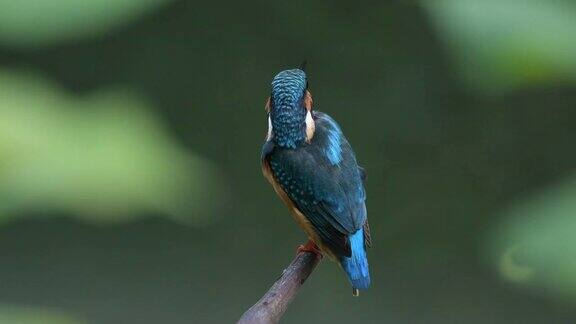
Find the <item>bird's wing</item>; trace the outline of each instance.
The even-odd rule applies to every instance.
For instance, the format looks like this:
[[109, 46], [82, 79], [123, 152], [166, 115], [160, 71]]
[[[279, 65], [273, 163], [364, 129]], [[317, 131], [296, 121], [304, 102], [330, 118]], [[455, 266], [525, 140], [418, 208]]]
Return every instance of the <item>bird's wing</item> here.
[[351, 147], [341, 132], [337, 124], [323, 113], [316, 121], [316, 130], [312, 143], [296, 150], [273, 150], [264, 157], [269, 165], [276, 182], [280, 185], [294, 204], [304, 215], [308, 219], [323, 242], [337, 256], [351, 256], [351, 251], [348, 236], [365, 226], [366, 220], [365, 193], [361, 174]]
[[[372, 245], [371, 235], [369, 223], [368, 219], [367, 218], [363, 228], [364, 230], [364, 243], [366, 247], [371, 247]], [[366, 173], [364, 168], [360, 166], [358, 167], [362, 181], [365, 185], [366, 177]]]

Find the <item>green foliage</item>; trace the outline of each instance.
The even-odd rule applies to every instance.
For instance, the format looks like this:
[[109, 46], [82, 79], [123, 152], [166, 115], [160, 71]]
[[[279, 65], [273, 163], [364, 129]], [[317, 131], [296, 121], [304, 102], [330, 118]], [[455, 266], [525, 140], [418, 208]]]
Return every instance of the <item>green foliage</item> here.
[[0, 305], [0, 324], [79, 324], [86, 323], [66, 313], [51, 309], [36, 307], [10, 306], [5, 305]]
[[198, 158], [189, 154], [173, 140], [143, 98], [124, 89], [106, 90], [82, 98], [74, 97], [51, 83], [35, 76], [11, 73], [0, 71], [0, 87], [2, 91], [0, 98], [0, 221], [19, 215], [22, 211], [37, 210], [47, 211], [54, 210], [66, 211], [72, 215], [96, 222], [115, 222], [127, 219], [146, 211], [155, 211], [176, 217], [184, 221], [204, 221], [205, 208], [210, 194], [215, 194], [217, 179], [209, 165]]
[[428, 11], [441, 36], [448, 45], [463, 76], [473, 86], [487, 92], [508, 90], [521, 86], [554, 82], [576, 82], [576, 43], [573, 38], [576, 33], [576, 5], [573, 1], [557, 0], [546, 1], [532, 0], [523, 1], [507, 0], [423, 0], [423, 4]]
[[555, 295], [565, 296], [576, 302], [576, 234], [576, 177], [552, 188], [541, 192], [530, 199], [517, 202], [503, 217], [504, 221], [496, 227], [496, 231], [489, 239], [490, 253], [494, 261], [498, 266], [503, 277], [524, 286], [546, 291]]
[[11, 46], [28, 46], [47, 45], [64, 41], [102, 34], [112, 29], [135, 19], [149, 12], [170, 0], [92, 0], [88, 1], [66, 0], [20, 0], [16, 1], [6, 0], [0, 0], [0, 42]]

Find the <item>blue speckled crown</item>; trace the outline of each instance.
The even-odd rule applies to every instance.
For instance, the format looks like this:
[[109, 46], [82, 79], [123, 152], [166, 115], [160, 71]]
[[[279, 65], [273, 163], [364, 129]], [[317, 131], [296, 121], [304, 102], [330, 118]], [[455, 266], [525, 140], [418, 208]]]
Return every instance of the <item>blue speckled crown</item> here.
[[299, 69], [293, 69], [291, 70], [286, 70], [279, 73], [275, 76], [271, 84], [272, 86], [272, 93], [275, 104], [282, 104], [283, 102], [290, 103], [296, 102], [301, 98], [306, 87], [306, 76], [305, 72]]
[[274, 139], [277, 144], [284, 147], [290, 147], [294, 148], [297, 144], [305, 139], [305, 127], [306, 109], [303, 108], [303, 99], [306, 88], [306, 73], [300, 69], [284, 70], [277, 74], [274, 78], [271, 84], [272, 88], [272, 103], [271, 118], [274, 134]]

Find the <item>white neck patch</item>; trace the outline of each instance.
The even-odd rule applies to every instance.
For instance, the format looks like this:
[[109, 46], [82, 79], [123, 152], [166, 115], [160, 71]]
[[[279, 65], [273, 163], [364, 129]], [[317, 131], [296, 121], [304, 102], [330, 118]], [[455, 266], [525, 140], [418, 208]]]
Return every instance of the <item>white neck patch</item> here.
[[273, 128], [270, 116], [268, 116], [268, 132], [266, 137], [266, 141], [268, 141], [272, 139], [273, 133]]
[[312, 139], [314, 135], [315, 129], [315, 123], [312, 116], [310, 109], [307, 113], [305, 121], [306, 125], [306, 140], [309, 144]]
[[[312, 116], [311, 111], [308, 111], [306, 117], [305, 121], [306, 127], [306, 140], [309, 144], [312, 139], [314, 135], [315, 129], [315, 123]], [[270, 116], [268, 116], [268, 132], [266, 137], [266, 141], [268, 141], [272, 139], [273, 135], [273, 128]]]

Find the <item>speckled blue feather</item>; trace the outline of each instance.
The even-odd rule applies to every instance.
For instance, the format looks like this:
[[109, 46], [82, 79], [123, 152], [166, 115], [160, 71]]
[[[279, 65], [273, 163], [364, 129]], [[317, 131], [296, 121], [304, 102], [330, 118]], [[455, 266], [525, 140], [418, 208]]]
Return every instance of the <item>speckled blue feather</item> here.
[[331, 123], [331, 127], [326, 129], [327, 133], [326, 134], [327, 139], [326, 144], [324, 151], [327, 157], [332, 164], [336, 165], [340, 163], [342, 159], [342, 150], [340, 140], [341, 136], [342, 138], [342, 133], [338, 125], [330, 119], [327, 122]]
[[284, 147], [295, 148], [297, 145], [305, 140], [305, 125], [306, 111], [303, 107], [303, 99], [306, 88], [306, 73], [300, 69], [284, 70], [277, 74], [274, 78], [271, 84], [272, 88], [271, 101], [272, 108], [270, 115], [274, 132], [274, 140], [278, 146]]

